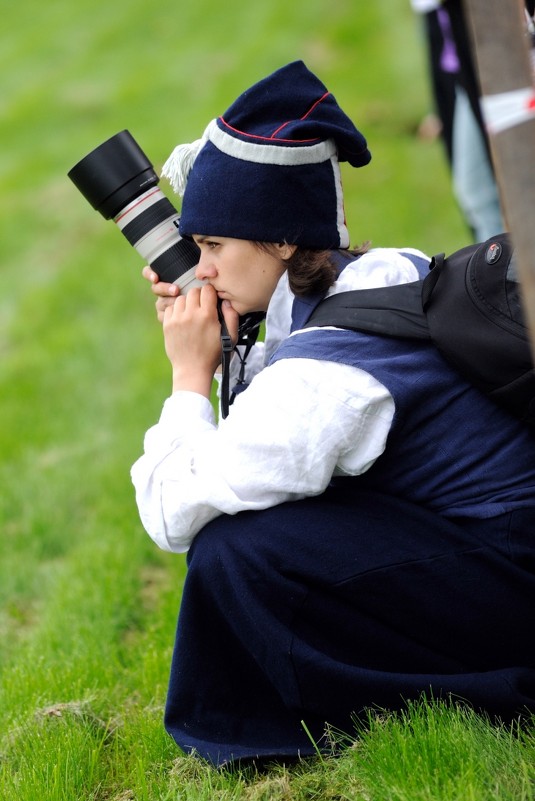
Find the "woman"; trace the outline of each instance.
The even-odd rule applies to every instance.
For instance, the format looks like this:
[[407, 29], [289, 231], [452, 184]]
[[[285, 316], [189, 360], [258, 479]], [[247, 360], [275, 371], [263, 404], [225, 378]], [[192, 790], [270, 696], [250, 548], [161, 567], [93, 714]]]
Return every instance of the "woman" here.
[[[423, 695], [461, 699], [493, 715], [510, 718], [535, 709], [535, 648], [530, 632], [534, 617], [535, 450], [529, 432], [456, 374], [431, 345], [327, 328], [300, 330], [319, 301], [335, 291], [414, 281], [427, 267], [427, 259], [418, 251], [385, 249], [349, 251], [338, 162], [364, 167], [371, 158], [364, 138], [320, 81], [300, 62], [294, 62], [250, 88], [193, 145], [177, 148], [164, 170], [178, 191], [184, 191], [180, 231], [200, 246], [197, 276], [205, 284], [183, 297], [145, 268], [154, 289], [172, 371], [172, 390], [158, 423], [146, 433], [144, 453], [131, 470], [141, 519], [150, 536], [165, 550], [188, 552], [188, 572], [181, 605], [166, 708], [166, 727], [179, 746], [219, 765], [241, 759], [294, 758], [321, 747], [326, 724], [351, 733], [353, 718], [371, 705], [399, 709], [407, 699]], [[217, 425], [208, 397], [220, 357], [218, 299], [230, 334], [236, 338], [239, 314], [266, 311], [266, 344], [257, 346], [249, 388], [238, 395], [228, 417]]]

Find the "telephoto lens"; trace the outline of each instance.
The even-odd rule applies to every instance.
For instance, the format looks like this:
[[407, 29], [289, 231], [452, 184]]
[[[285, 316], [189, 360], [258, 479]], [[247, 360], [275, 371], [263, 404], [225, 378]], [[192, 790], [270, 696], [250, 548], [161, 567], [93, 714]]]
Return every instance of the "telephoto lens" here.
[[107, 140], [81, 160], [68, 172], [68, 176], [86, 199], [106, 219], [112, 219], [129, 242], [158, 275], [162, 281], [177, 283], [183, 295], [193, 286], [202, 284], [195, 277], [195, 270], [199, 257], [199, 251], [195, 243], [180, 236], [178, 228], [180, 215], [158, 186], [159, 179], [151, 163], [129, 131], [123, 130]]

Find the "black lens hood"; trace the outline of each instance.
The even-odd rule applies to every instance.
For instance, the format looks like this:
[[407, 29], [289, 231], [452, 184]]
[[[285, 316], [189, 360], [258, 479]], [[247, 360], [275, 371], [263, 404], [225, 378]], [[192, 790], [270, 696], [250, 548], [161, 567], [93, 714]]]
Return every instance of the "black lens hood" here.
[[113, 218], [130, 202], [153, 186], [157, 185], [159, 181], [151, 163], [128, 130], [123, 130], [104, 142], [75, 165], [67, 174], [89, 203], [107, 219]]

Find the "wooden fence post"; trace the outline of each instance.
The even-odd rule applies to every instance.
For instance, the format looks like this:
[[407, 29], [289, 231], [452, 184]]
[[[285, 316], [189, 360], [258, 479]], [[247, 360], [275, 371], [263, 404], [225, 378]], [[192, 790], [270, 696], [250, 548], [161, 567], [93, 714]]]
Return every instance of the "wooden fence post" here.
[[483, 112], [487, 127], [504, 217], [515, 247], [527, 323], [529, 327], [532, 351], [535, 355], [535, 95], [523, 0], [463, 0], [469, 31], [472, 37], [474, 59], [480, 82]]

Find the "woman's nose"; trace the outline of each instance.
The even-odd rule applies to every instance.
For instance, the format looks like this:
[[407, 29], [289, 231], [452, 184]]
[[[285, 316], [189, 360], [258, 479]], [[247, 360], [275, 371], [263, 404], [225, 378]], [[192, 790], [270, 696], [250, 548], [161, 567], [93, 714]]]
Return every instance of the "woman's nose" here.
[[213, 265], [208, 254], [201, 252], [198, 264], [195, 269], [195, 275], [196, 279], [201, 281], [208, 280], [216, 276], [216, 271]]

